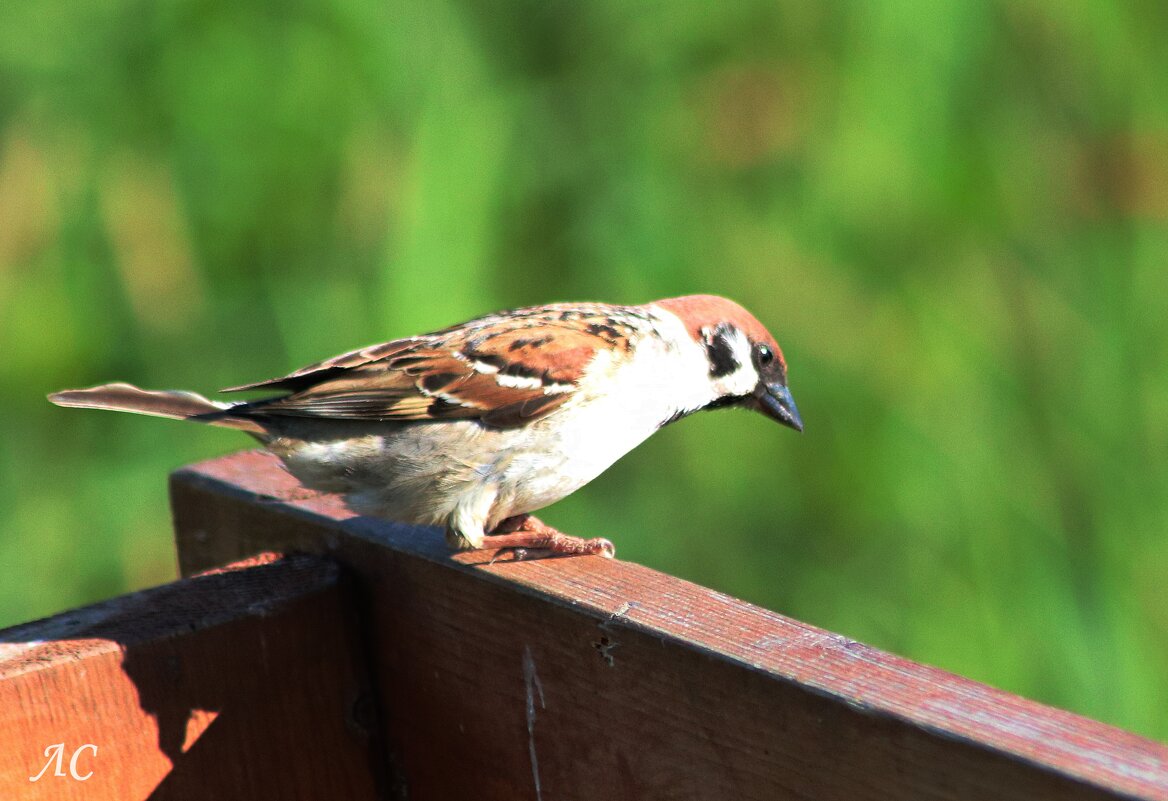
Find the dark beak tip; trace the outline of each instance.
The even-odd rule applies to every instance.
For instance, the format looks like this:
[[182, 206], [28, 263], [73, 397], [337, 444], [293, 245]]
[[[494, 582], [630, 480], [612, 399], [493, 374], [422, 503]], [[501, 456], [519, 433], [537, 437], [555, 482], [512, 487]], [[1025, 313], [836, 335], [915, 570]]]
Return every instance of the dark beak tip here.
[[767, 386], [758, 396], [761, 405], [766, 414], [776, 421], [793, 429], [800, 433], [804, 432], [804, 424], [788, 388], [781, 385]]
[[799, 415], [797, 411], [792, 409], [790, 415], [781, 419], [780, 422], [800, 433], [804, 433], [804, 425], [800, 415]]

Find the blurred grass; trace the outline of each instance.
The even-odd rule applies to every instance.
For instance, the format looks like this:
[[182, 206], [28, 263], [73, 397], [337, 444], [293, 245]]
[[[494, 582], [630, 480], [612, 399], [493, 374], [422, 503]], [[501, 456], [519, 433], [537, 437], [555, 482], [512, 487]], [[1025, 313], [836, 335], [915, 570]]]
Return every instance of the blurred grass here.
[[933, 2], [486, 2], [344, 0], [335, 4], [46, 0], [0, 5], [0, 625], [50, 613], [174, 576], [164, 478], [174, 466], [248, 445], [228, 432], [49, 407], [45, 392], [117, 378], [148, 386], [210, 389], [275, 374], [353, 346], [436, 328], [497, 308], [575, 298], [635, 302], [698, 290], [724, 293], [746, 304], [779, 334], [808, 429], [802, 438], [745, 414], [703, 415], [667, 429], [545, 517], [570, 532], [613, 535], [623, 555], [909, 656], [1166, 740], [1168, 736], [1168, 321], [1168, 11], [1157, 3], [937, 0]]

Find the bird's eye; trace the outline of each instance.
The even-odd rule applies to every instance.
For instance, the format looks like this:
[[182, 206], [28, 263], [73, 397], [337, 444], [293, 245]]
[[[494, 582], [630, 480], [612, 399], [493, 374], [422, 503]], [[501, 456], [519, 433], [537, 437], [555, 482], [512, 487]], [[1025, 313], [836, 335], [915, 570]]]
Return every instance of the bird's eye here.
[[770, 364], [774, 359], [774, 353], [767, 345], [759, 345], [756, 349], [756, 356], [759, 365], [764, 367]]

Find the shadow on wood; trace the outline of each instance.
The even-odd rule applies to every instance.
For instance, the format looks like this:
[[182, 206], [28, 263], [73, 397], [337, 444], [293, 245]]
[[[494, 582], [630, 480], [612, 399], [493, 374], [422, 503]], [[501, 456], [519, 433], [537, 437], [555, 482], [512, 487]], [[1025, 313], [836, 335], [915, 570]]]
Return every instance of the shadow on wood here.
[[381, 747], [373, 741], [375, 705], [361, 654], [350, 595], [335, 564], [309, 555], [283, 558], [268, 555], [214, 574], [192, 578], [0, 632], [0, 799], [19, 799], [295, 799], [384, 797]]

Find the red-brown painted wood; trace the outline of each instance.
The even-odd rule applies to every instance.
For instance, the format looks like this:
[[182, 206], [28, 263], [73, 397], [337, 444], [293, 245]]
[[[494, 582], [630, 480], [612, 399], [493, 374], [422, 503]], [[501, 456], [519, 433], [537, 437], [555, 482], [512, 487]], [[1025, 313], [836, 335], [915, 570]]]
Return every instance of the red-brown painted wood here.
[[490, 553], [448, 555], [438, 532], [353, 517], [336, 498], [303, 492], [272, 458], [253, 451], [194, 466], [174, 474], [172, 488], [180, 562], [185, 573], [272, 548], [327, 552], [352, 569], [367, 605], [366, 622], [391, 757], [398, 769], [398, 790], [413, 801], [469, 799], [837, 799], [1168, 799], [1168, 748], [1135, 735], [900, 658], [634, 564], [593, 557], [489, 564]]
[[[218, 574], [188, 579], [0, 632], [0, 800], [9, 801], [44, 799], [89, 801], [151, 799], [377, 799], [382, 747], [373, 745], [375, 708], [356, 635], [349, 592], [336, 565], [315, 557], [276, 558], [270, 555]], [[60, 772], [54, 757], [56, 744], [61, 744]]]

